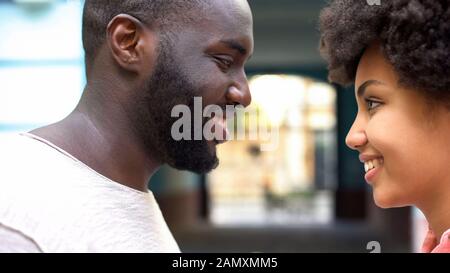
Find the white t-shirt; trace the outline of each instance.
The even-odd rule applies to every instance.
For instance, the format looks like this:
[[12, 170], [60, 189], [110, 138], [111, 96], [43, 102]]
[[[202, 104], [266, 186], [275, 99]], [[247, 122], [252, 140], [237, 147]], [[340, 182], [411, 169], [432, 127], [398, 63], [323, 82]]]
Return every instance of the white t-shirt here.
[[158, 205], [152, 193], [138, 191], [113, 181], [101, 175], [56, 146], [36, 136], [29, 134], [23, 134], [0, 140], [0, 252], [170, 252], [174, 253], [181, 252], [165, 222]]

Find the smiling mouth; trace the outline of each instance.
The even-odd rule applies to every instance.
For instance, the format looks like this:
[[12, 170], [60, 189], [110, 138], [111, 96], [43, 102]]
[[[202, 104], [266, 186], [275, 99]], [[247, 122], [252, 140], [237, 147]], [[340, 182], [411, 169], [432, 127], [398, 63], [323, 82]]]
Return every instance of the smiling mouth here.
[[222, 144], [226, 142], [229, 138], [230, 133], [229, 132], [227, 126], [227, 119], [225, 118], [221, 118], [216, 117], [212, 118], [215, 120], [215, 130], [218, 130], [219, 132], [219, 138], [214, 138], [213, 141], [216, 145]]
[[382, 165], [384, 161], [383, 158], [379, 157], [381, 158], [377, 158], [365, 161], [364, 164], [365, 173], [367, 173], [372, 170], [376, 168], [381, 166]]

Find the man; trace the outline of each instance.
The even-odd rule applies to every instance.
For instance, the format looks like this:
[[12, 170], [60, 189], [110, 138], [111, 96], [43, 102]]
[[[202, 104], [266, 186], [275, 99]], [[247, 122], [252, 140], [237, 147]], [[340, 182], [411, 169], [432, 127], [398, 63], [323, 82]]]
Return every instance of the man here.
[[[0, 175], [0, 251], [49, 252], [178, 252], [179, 248], [172, 236], [151, 193], [147, 188], [147, 182], [160, 165], [166, 163], [176, 168], [202, 173], [212, 170], [218, 163], [215, 147], [219, 140], [175, 140], [170, 132], [174, 120], [170, 114], [175, 105], [187, 105], [192, 108], [194, 97], [202, 97], [203, 106], [249, 105], [251, 99], [244, 67], [253, 50], [252, 15], [246, 0], [87, 0], [84, 7], [83, 24], [83, 43], [86, 54], [87, 85], [76, 109], [64, 120], [19, 136], [1, 144], [0, 162], [2, 167]], [[215, 123], [216, 130], [225, 130], [224, 120]]]

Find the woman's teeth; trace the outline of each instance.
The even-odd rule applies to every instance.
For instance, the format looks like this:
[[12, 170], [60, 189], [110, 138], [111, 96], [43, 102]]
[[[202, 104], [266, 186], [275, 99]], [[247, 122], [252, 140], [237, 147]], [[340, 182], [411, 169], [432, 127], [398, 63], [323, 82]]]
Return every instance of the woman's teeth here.
[[383, 159], [379, 158], [378, 158], [376, 159], [375, 159], [364, 162], [364, 168], [366, 173], [370, 170], [375, 168], [381, 166], [383, 162]]

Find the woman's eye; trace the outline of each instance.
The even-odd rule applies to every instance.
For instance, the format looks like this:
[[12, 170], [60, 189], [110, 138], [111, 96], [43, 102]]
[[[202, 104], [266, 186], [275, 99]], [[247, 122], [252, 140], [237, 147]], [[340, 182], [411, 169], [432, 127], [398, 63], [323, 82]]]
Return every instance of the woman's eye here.
[[366, 99], [367, 108], [369, 111], [373, 110], [382, 104], [381, 103], [381, 102], [376, 101], [371, 99]]

